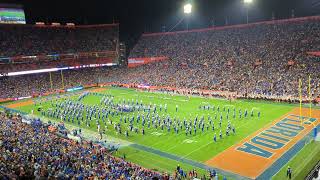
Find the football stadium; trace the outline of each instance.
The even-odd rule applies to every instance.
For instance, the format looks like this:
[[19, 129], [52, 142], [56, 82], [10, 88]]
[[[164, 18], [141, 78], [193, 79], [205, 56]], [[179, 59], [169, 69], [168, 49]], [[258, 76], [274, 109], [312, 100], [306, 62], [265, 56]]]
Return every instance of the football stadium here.
[[208, 180], [251, 179], [268, 180], [301, 179], [314, 180], [319, 179], [320, 159], [320, 36], [320, 0], [298, 1], [254, 0], [206, 1], [187, 0], [167, 1], [131, 1], [103, 2], [94, 0], [90, 1], [69, 2], [63, 5], [58, 2], [20, 2], [0, 4], [0, 179], [101, 179], [114, 180], [153, 179], [166, 180], [195, 179]]

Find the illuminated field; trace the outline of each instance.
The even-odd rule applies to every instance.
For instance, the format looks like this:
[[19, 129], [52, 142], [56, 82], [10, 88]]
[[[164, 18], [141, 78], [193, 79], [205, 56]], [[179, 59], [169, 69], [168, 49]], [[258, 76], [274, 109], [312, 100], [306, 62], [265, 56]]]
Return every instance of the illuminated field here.
[[[212, 168], [221, 170], [223, 174], [231, 178], [244, 177], [252, 177], [243, 173], [219, 166], [213, 159], [225, 154], [229, 149], [238, 145], [244, 147], [243, 143], [247, 138], [254, 137], [256, 133], [268, 127], [286, 117], [286, 114], [294, 112], [296, 107], [292, 105], [258, 101], [237, 100], [232, 102], [222, 99], [211, 99], [196, 97], [175, 96], [166, 94], [142, 92], [131, 89], [112, 88], [94, 93], [90, 93], [79, 101], [79, 97], [83, 92], [73, 95], [57, 97], [48, 97], [36, 100], [37, 105], [33, 105], [31, 101], [24, 102], [20, 107], [10, 107], [29, 113], [33, 110], [36, 115], [42, 116], [44, 115], [36, 110], [41, 106], [44, 113], [50, 110], [60, 109], [61, 111], [66, 108], [59, 108], [51, 104], [60, 104], [67, 101], [74, 103], [82, 104], [91, 107], [96, 106], [100, 109], [105, 109], [118, 114], [110, 115], [106, 118], [97, 115], [86, 122], [86, 118], [87, 112], [82, 114], [84, 120], [79, 120], [81, 129], [91, 129], [93, 134], [97, 132], [97, 123], [100, 123], [102, 130], [106, 128], [106, 133], [105, 138], [111, 137], [120, 139], [128, 143], [120, 144], [120, 148], [116, 155], [121, 157], [125, 154], [127, 159], [145, 167], [163, 171], [172, 172], [179, 163], [184, 170], [190, 170], [195, 167], [200, 173], [205, 173], [206, 169]], [[109, 105], [101, 104], [101, 99], [107, 95], [109, 97], [113, 96], [113, 104], [123, 104], [123, 100], [131, 102], [136, 105], [137, 102], [143, 106], [157, 105], [156, 112], [152, 108], [148, 118], [148, 111], [142, 109], [131, 112], [122, 112], [122, 113]], [[170, 117], [171, 124], [170, 129], [165, 124], [163, 130], [156, 119], [152, 124], [152, 116], [156, 117], [157, 115], [161, 118], [160, 125], [165, 117]], [[284, 153], [291, 148], [290, 143], [293, 145], [301, 139], [298, 139], [306, 134], [302, 133], [297, 136], [295, 141], [290, 139], [289, 143], [284, 143], [284, 149], [279, 149]], [[69, 124], [75, 127], [79, 126], [78, 121], [66, 118], [65, 123]], [[235, 133], [231, 130], [229, 136], [225, 135], [229, 119], [231, 126], [235, 128]], [[188, 123], [191, 122], [192, 129], [191, 136], [189, 130], [186, 135], [184, 120]], [[132, 123], [133, 129], [137, 128], [138, 133], [129, 130], [129, 121], [134, 116]], [[119, 123], [122, 131], [122, 134], [117, 133], [114, 127], [115, 123]], [[279, 153], [276, 156], [272, 155], [275, 159], [269, 162], [270, 166], [280, 157], [284, 154]], [[178, 132], [174, 131], [175, 122], [179, 121], [181, 126], [177, 126]], [[197, 116], [196, 132], [194, 132], [194, 121]], [[61, 118], [59, 114], [58, 118], [48, 118], [59, 122]], [[266, 164], [262, 172], [270, 167]], [[221, 128], [218, 124], [222, 115]], [[204, 127], [202, 131], [202, 125], [198, 125], [202, 120]], [[213, 140], [215, 133], [217, 138], [216, 142]], [[246, 109], [248, 113], [247, 117], [244, 116]], [[220, 129], [222, 133], [222, 138], [219, 137]], [[266, 148], [271, 153], [278, 153]], [[127, 129], [129, 136], [124, 135]], [[164, 110], [165, 104], [167, 105], [167, 111]], [[141, 134], [144, 127], [145, 135]], [[143, 123], [142, 116], [144, 116], [145, 122]], [[203, 106], [210, 108], [204, 110]], [[215, 129], [213, 131], [212, 124], [214, 124]], [[140, 120], [136, 121], [139, 114]], [[258, 112], [262, 113], [258, 118]], [[150, 119], [150, 127], [147, 126]], [[125, 123], [124, 117], [128, 118]], [[310, 132], [304, 131], [307, 135]], [[212, 122], [210, 124], [209, 115]], [[44, 116], [48, 117], [47, 112]], [[258, 144], [257, 147], [263, 147]], [[160, 104], [162, 108], [160, 112]]]

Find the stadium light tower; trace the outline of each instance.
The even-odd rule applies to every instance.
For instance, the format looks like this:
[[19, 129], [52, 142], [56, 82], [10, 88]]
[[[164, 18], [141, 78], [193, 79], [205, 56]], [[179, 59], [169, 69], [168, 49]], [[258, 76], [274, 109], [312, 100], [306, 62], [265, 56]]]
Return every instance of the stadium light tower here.
[[187, 17], [186, 16], [187, 20], [186, 18], [187, 28], [187, 32], [189, 29], [189, 17], [192, 12], [192, 4], [190, 3], [188, 3], [184, 5], [184, 13]]
[[184, 13], [187, 14], [191, 14], [192, 10], [192, 5], [189, 3], [188, 3], [184, 5]]
[[246, 14], [247, 18], [246, 16], [247, 20], [247, 25], [249, 22], [249, 7], [251, 3], [252, 5], [253, 0], [245, 0], [243, 1], [246, 7]]

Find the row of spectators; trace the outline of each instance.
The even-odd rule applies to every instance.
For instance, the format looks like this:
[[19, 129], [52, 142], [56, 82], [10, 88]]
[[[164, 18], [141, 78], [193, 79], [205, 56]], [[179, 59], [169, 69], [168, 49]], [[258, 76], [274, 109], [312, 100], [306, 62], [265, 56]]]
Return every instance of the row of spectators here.
[[[154, 64], [151, 64], [137, 68], [128, 69], [126, 68], [113, 68], [105, 67], [87, 68], [71, 70], [67, 70], [55, 72], [25, 75], [15, 76], [0, 77], [0, 91], [1, 89], [0, 99], [24, 97], [35, 95], [41, 95], [48, 92], [55, 92], [58, 90], [81, 86], [90, 85], [97, 86], [100, 84], [108, 83], [129, 84], [133, 87], [143, 84], [143, 85], [154, 84], [167, 87], [179, 87], [174, 92], [181, 94], [206, 95], [204, 96], [229, 97], [255, 99], [276, 100], [293, 102], [297, 102], [299, 100], [298, 89], [295, 90], [296, 94], [284, 96], [278, 95], [277, 96], [254, 93], [242, 93], [238, 91], [231, 92], [229, 91], [213, 91], [209, 95], [207, 91], [197, 91], [208, 87], [201, 86], [201, 85], [196, 88], [180, 84], [161, 83], [157, 84], [156, 77], [151, 77], [149, 73], [145, 73], [142, 71], [156, 71], [159, 66], [163, 65], [163, 63], [158, 63]], [[304, 77], [302, 91], [304, 100], [309, 100], [307, 77]], [[314, 101], [318, 94], [317, 91], [319, 84], [315, 79], [312, 79], [311, 84], [311, 90], [313, 91], [312, 98]], [[160, 91], [172, 91], [171, 88], [161, 88]], [[181, 82], [187, 79], [181, 77]], [[150, 78], [146, 80], [140, 80], [143, 78]], [[169, 81], [163, 79], [158, 79], [167, 82]], [[162, 74], [160, 70], [158, 74]], [[172, 75], [176, 72], [172, 71]], [[317, 87], [313, 85], [317, 83]]]
[[28, 124], [23, 122], [21, 116], [9, 116], [1, 112], [0, 115], [0, 175], [2, 179], [97, 179], [163, 179], [169, 179], [168, 175], [155, 172], [125, 161], [125, 160], [112, 156], [104, 147], [94, 145], [92, 142], [81, 141], [81, 143], [66, 138], [50, 132], [46, 124], [42, 124], [41, 121], [33, 122]]
[[[318, 97], [320, 90], [320, 63], [319, 58], [307, 55], [307, 51], [318, 51], [320, 47], [320, 18], [315, 18], [292, 22], [251, 25], [240, 28], [229, 28], [221, 30], [213, 30], [197, 32], [190, 32], [162, 35], [143, 35], [131, 53], [131, 57], [145, 57], [168, 56], [170, 60], [127, 69], [117, 68], [107, 69], [103, 68], [85, 69], [74, 71], [64, 71], [64, 86], [69, 87], [79, 85], [110, 82], [144, 84], [158, 86], [169, 86], [179, 88], [202, 89], [226, 92], [235, 92], [239, 97], [256, 98], [266, 97], [274, 99], [299, 97], [299, 83], [298, 79], [302, 79], [302, 92], [304, 97], [308, 97], [308, 77], [311, 76], [311, 94], [313, 98]], [[34, 93], [40, 93], [52, 90], [48, 72], [42, 74], [0, 78], [0, 89], [2, 93], [0, 98], [28, 96]], [[53, 89], [63, 88], [60, 72], [52, 73]]]
[[320, 47], [320, 18], [313, 18], [304, 20], [292, 22], [259, 24], [240, 28], [229, 28], [221, 30], [215, 30], [200, 32], [191, 32], [162, 35], [144, 35], [137, 44], [131, 53], [131, 58], [138, 57], [149, 57], [166, 56], [172, 59], [170, 61], [144, 66], [130, 70], [126, 73], [118, 72], [113, 77], [117, 80], [125, 82], [144, 83], [161, 86], [168, 86], [194, 88], [227, 91], [235, 91], [241, 94], [276, 96], [298, 96], [298, 79], [302, 78], [304, 89], [304, 95], [307, 95], [308, 77], [310, 73], [312, 79], [311, 83], [313, 96], [316, 96], [319, 91], [319, 78], [320, 62], [318, 58], [310, 57], [305, 53], [309, 51], [319, 51]]
[[53, 54], [62, 54], [84, 52], [91, 52], [111, 50], [115, 50], [119, 35], [119, 30], [117, 25], [111, 25], [92, 27], [76, 27], [72, 28], [68, 27], [43, 27], [27, 25], [0, 25], [0, 57], [30, 56]]
[[1, 90], [0, 98], [10, 98], [23, 97], [30, 96], [34, 94], [42, 94], [46, 92], [51, 92], [60, 89], [73, 87], [83, 85], [95, 84], [99, 83], [102, 74], [101, 69], [97, 68], [85, 68], [87, 69], [72, 70], [55, 72], [51, 72], [51, 79], [49, 73], [45, 73], [26, 75], [6, 77], [0, 77], [0, 92]]

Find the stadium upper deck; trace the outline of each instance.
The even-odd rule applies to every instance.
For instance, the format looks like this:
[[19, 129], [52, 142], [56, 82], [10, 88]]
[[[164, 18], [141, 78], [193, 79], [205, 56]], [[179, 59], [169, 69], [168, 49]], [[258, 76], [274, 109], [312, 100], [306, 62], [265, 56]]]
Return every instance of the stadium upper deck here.
[[119, 24], [105, 24], [103, 25], [66, 26], [34, 25], [0, 25], [0, 65], [1, 63], [0, 73], [5, 73], [30, 70], [61, 67], [65, 67], [95, 64], [103, 64], [117, 62], [119, 35]]
[[319, 51], [320, 47], [320, 17], [313, 17], [258, 23], [219, 28], [215, 28], [200, 30], [195, 30], [188, 32], [174, 32], [155, 34], [147, 34], [143, 35], [130, 54], [131, 59], [138, 57], [167, 57], [172, 59], [168, 61], [133, 69], [129, 72], [130, 76], [121, 75], [123, 81], [138, 83], [146, 83], [154, 85], [165, 85], [169, 86], [193, 88], [229, 91], [237, 92], [241, 94], [269, 95], [276, 96], [281, 95], [288, 96], [297, 96], [298, 92], [298, 78], [303, 79], [304, 85], [304, 95], [307, 95], [307, 81], [309, 74], [312, 78], [312, 93], [315, 97], [319, 91], [319, 81], [318, 72], [320, 68], [320, 63], [317, 58], [309, 55], [308, 52]]
[[0, 52], [0, 57], [31, 56], [53, 54], [60, 54], [84, 52], [115, 51], [119, 36], [119, 28], [118, 24], [111, 24], [109, 25], [74, 26], [48, 26], [26, 25], [0, 25], [0, 37], [1, 41]]

